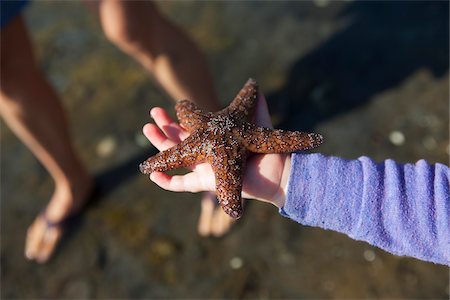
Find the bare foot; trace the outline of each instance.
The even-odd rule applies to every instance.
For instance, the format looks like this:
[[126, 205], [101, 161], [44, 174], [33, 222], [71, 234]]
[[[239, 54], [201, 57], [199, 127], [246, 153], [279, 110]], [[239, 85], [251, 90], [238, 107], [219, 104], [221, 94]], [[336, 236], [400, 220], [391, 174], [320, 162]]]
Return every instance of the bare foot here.
[[222, 236], [228, 232], [235, 221], [225, 213], [217, 203], [216, 196], [213, 192], [205, 192], [202, 194], [201, 207], [201, 212], [198, 223], [198, 233], [202, 236], [207, 236], [212, 235], [218, 237]]
[[78, 178], [76, 183], [70, 184], [62, 183], [56, 184], [54, 193], [44, 212], [38, 215], [34, 222], [29, 228], [27, 232], [25, 251], [25, 256], [30, 260], [34, 260], [40, 263], [44, 263], [48, 261], [62, 237], [64, 233], [63, 222], [66, 218], [78, 212], [82, 207], [89, 196], [93, 188], [93, 180], [88, 176], [83, 176], [83, 179]]

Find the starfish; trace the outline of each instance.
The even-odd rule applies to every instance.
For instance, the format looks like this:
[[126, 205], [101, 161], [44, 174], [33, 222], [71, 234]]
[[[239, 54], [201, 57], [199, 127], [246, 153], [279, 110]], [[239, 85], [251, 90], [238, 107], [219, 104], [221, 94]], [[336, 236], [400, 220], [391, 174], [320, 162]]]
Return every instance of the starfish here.
[[191, 134], [180, 143], [147, 159], [139, 165], [141, 173], [150, 174], [156, 171], [163, 172], [173, 169], [187, 167], [203, 162], [209, 163], [215, 175], [216, 192], [219, 203], [227, 214], [236, 219], [242, 217], [243, 209], [241, 194], [246, 161], [250, 153], [286, 153], [314, 148], [320, 145], [324, 139], [320, 134], [280, 130], [260, 127], [252, 123], [258, 91], [258, 85], [253, 79], [249, 79], [229, 106], [215, 113], [206, 112], [190, 101], [186, 100], [178, 101], [175, 108], [181, 126]]

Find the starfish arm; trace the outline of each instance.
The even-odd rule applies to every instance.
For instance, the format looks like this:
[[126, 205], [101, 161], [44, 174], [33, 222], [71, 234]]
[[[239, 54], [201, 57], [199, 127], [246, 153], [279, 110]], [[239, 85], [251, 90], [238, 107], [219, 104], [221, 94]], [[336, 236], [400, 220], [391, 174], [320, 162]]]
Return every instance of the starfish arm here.
[[220, 205], [225, 212], [233, 218], [237, 219], [241, 217], [243, 212], [242, 197], [241, 197], [245, 164], [247, 153], [244, 148], [240, 151], [227, 150], [226, 148], [232, 148], [223, 146], [218, 149], [215, 149], [214, 154], [208, 157], [208, 161], [212, 167], [215, 175], [216, 189], [216, 194]]
[[249, 151], [257, 153], [287, 153], [302, 150], [306, 150], [318, 147], [323, 142], [323, 138], [320, 134], [312, 133], [308, 133], [297, 131], [291, 131], [272, 129], [255, 126], [251, 124], [247, 124], [245, 131], [243, 133], [243, 143]]
[[222, 113], [226, 114], [230, 114], [234, 116], [243, 116], [247, 119], [251, 119], [254, 114], [257, 94], [258, 90], [258, 86], [255, 80], [250, 78], [239, 92], [232, 102], [228, 107], [221, 111]]
[[192, 132], [200, 127], [202, 123], [206, 122], [206, 118], [209, 114], [203, 110], [194, 103], [188, 100], [181, 100], [176, 103], [175, 109], [178, 119], [180, 123], [187, 131]]
[[195, 145], [196, 140], [199, 138], [198, 135], [191, 135], [180, 143], [147, 159], [147, 160], [140, 164], [139, 169], [144, 174], [150, 174], [155, 171], [164, 172], [169, 170], [191, 166], [199, 162], [203, 161], [204, 157], [202, 154], [203, 152], [200, 147]]

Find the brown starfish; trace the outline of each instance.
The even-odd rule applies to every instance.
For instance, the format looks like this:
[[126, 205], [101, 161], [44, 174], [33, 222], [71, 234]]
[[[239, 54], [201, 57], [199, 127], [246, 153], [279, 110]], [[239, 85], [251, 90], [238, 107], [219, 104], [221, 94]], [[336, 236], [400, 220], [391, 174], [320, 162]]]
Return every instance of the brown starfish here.
[[215, 174], [216, 191], [219, 202], [224, 211], [232, 217], [237, 218], [241, 217], [243, 211], [241, 195], [246, 160], [250, 152], [259, 153], [285, 153], [314, 148], [320, 145], [324, 139], [319, 134], [294, 131], [288, 131], [259, 127], [251, 123], [254, 113], [258, 87], [254, 79], [249, 79], [229, 106], [222, 110], [215, 113], [204, 111], [188, 100], [180, 100], [175, 107], [181, 126], [189, 132], [190, 136], [180, 143], [148, 159], [140, 165], [140, 171], [146, 175], [156, 171], [162, 172], [178, 168], [186, 167], [203, 162], [210, 163]]

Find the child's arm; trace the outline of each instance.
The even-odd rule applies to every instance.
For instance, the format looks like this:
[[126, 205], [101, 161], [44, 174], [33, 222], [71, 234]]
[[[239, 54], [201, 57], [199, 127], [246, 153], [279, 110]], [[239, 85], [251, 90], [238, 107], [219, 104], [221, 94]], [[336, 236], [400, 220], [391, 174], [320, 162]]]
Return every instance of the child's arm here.
[[390, 159], [378, 164], [366, 157], [349, 161], [334, 157], [328, 157], [318, 154], [292, 154], [291, 170], [286, 191], [286, 200], [279, 213], [305, 225], [315, 226], [344, 233], [357, 240], [362, 240], [395, 254], [415, 257], [424, 260], [442, 264], [450, 265], [450, 209], [449, 188], [450, 172], [448, 167], [442, 164], [430, 165], [422, 159], [415, 164], [398, 164]]
[[[282, 214], [302, 224], [330, 229], [344, 233], [355, 239], [363, 240], [397, 255], [406, 255], [438, 263], [450, 265], [450, 229], [449, 168], [441, 164], [429, 165], [424, 161], [420, 161], [415, 165], [410, 164], [400, 165], [390, 159], [378, 165], [365, 156], [357, 160], [348, 161], [335, 157], [326, 157], [319, 154], [295, 154], [289, 155], [269, 154], [253, 156], [248, 162], [243, 187], [243, 197], [272, 203], [279, 208]], [[199, 164], [193, 168], [193, 172], [180, 176], [170, 176], [163, 173], [155, 172], [149, 177], [162, 188], [172, 191], [187, 191], [192, 192], [215, 191], [215, 180], [211, 167], [207, 164]], [[159, 150], [166, 150], [185, 138], [189, 135], [161, 109], [153, 109], [151, 114], [157, 124], [147, 124], [144, 128], [144, 133]], [[256, 116], [258, 125], [271, 126], [264, 97], [260, 95]]]

